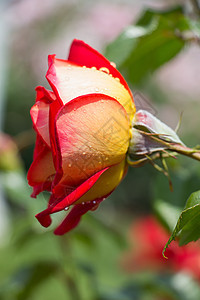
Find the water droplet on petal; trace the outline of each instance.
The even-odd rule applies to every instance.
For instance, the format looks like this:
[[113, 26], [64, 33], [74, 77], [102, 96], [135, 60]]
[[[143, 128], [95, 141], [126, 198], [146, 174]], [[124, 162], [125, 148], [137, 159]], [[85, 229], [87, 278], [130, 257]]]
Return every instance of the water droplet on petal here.
[[91, 67], [91, 70], [97, 70], [97, 68], [95, 67]]
[[97, 88], [95, 88], [95, 92], [99, 92], [99, 89]]
[[84, 155], [87, 153], [85, 152], [81, 153]]
[[109, 74], [109, 69], [105, 67], [103, 67], [99, 69], [101, 71], [107, 74]]
[[97, 204], [96, 203], [95, 199], [94, 201], [92, 201], [93, 204]]
[[82, 66], [82, 68], [86, 69], [87, 67], [86, 66]]
[[85, 205], [85, 202], [80, 203], [83, 205]]
[[114, 79], [119, 82], [120, 82], [120, 79], [117, 77]]
[[106, 200], [105, 196], [102, 200], [102, 201]]
[[68, 167], [71, 167], [73, 165], [70, 163], [69, 162]]
[[110, 62], [111, 65], [116, 68], [116, 64], [114, 62]]
[[64, 208], [65, 211], [68, 211], [69, 209], [68, 205], [67, 207]]

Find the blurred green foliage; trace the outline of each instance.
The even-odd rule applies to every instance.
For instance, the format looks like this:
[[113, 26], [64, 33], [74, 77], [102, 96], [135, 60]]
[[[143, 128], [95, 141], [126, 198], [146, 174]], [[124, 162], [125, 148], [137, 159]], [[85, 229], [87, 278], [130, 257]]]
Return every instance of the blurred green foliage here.
[[199, 24], [195, 26], [193, 24], [183, 13], [183, 7], [177, 7], [166, 11], [157, 11], [150, 9], [146, 10], [135, 24], [126, 28], [122, 34], [108, 46], [105, 53], [108, 59], [115, 61], [119, 68], [126, 73], [126, 77], [133, 86], [135, 86], [142, 81], [148, 76], [151, 76], [152, 72], [176, 56], [191, 39], [187, 37], [183, 34], [189, 31], [194, 32], [194, 36], [198, 31]]
[[[7, 236], [0, 246], [0, 299], [5, 300], [45, 300], [58, 299], [63, 300], [159, 300], [163, 299], [182, 300], [200, 300], [200, 290], [199, 283], [185, 274], [158, 274], [154, 272], [139, 272], [135, 274], [127, 274], [122, 268], [120, 262], [124, 252], [129, 246], [127, 235], [128, 228], [134, 218], [141, 214], [154, 212], [165, 226], [172, 231], [181, 213], [180, 219], [173, 233], [172, 239], [179, 233], [181, 245], [199, 237], [199, 193], [189, 197], [192, 192], [199, 190], [200, 166], [186, 158], [179, 161], [169, 160], [170, 171], [175, 192], [170, 192], [167, 179], [161, 174], [157, 174], [151, 166], [145, 166], [140, 169], [130, 169], [128, 175], [119, 187], [100, 208], [97, 212], [88, 214], [83, 219], [80, 226], [65, 236], [59, 237], [53, 235], [52, 230], [43, 229], [35, 220], [34, 214], [45, 208], [48, 197], [45, 193], [34, 199], [30, 199], [31, 189], [27, 185], [25, 173], [32, 160], [33, 142], [29, 112], [34, 100], [34, 87], [38, 84], [36, 76], [31, 70], [31, 64], [28, 60], [28, 55], [21, 60], [16, 58], [13, 49], [9, 72], [9, 81], [6, 86], [7, 96], [4, 130], [13, 137], [19, 148], [23, 162], [16, 156], [11, 155], [15, 162], [15, 168], [1, 167], [0, 178], [9, 211], [10, 228], [8, 228]], [[105, 54], [111, 61], [115, 61], [120, 70], [125, 74], [130, 86], [153, 86], [151, 78], [153, 72], [173, 58], [187, 45], [194, 42], [193, 36], [200, 38], [200, 26], [197, 20], [193, 20], [186, 15], [182, 7], [178, 7], [165, 11], [160, 11], [149, 9], [143, 12], [137, 23], [128, 27], [107, 47]], [[56, 16], [50, 27], [48, 23], [42, 22], [42, 27], [37, 28], [39, 39], [34, 41], [39, 43], [41, 39], [48, 41], [50, 30], [56, 36], [58, 20], [62, 23], [64, 17], [63, 10], [60, 17]], [[161, 104], [167, 105], [168, 98], [158, 86], [155, 86], [156, 99], [162, 98]], [[56, 214], [54, 218], [55, 223], [59, 223], [61, 214]], [[185, 208], [185, 200], [189, 198]]]

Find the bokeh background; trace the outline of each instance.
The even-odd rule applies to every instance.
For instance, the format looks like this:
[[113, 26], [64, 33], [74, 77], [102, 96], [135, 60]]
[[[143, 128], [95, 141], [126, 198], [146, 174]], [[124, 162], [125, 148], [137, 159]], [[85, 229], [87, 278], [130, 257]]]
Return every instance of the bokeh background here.
[[[174, 191], [170, 192], [168, 180], [149, 165], [135, 169], [129, 168], [128, 175], [112, 195], [94, 212], [88, 213], [77, 228], [65, 236], [57, 237], [53, 235], [53, 229], [42, 229], [33, 216], [46, 207], [48, 195], [44, 193], [36, 199], [30, 198], [31, 190], [27, 185], [26, 173], [31, 163], [35, 138], [29, 112], [35, 100], [35, 86], [42, 85], [49, 88], [45, 78], [48, 54], [56, 54], [58, 58], [66, 59], [71, 41], [75, 38], [82, 39], [98, 50], [115, 63], [127, 80], [134, 94], [137, 108], [144, 108], [151, 112], [173, 128], [181, 121], [179, 135], [186, 144], [192, 147], [198, 144], [200, 139], [200, 83], [200, 30], [198, 1], [129, 1], [27, 0], [0, 1], [0, 129], [2, 133], [0, 137], [0, 299], [7, 300], [37, 299], [94, 300], [131, 300], [200, 299], [200, 248], [198, 244], [189, 244], [186, 250], [173, 246], [168, 261], [162, 257], [162, 250], [189, 195], [193, 192], [199, 190], [200, 165], [187, 158], [169, 159], [168, 163]], [[155, 216], [165, 225], [165, 229], [150, 219]], [[54, 216], [55, 224], [60, 222], [60, 213]], [[138, 226], [138, 220], [144, 222], [145, 226]], [[154, 244], [153, 249], [148, 249], [148, 244]], [[143, 254], [142, 258], [137, 256], [138, 251]], [[158, 227], [159, 234], [154, 236]], [[190, 257], [190, 263], [184, 263]]]

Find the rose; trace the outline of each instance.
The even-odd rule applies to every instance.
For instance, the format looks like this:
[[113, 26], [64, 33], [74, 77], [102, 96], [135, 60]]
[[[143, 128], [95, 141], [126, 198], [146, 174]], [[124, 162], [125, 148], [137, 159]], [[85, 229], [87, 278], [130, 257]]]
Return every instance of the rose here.
[[132, 95], [125, 80], [112, 63], [95, 50], [80, 40], [74, 40], [71, 46], [68, 60], [55, 59], [55, 55], [49, 55], [49, 67], [46, 77], [53, 91], [49, 91], [42, 87], [36, 87], [36, 102], [31, 111], [33, 126], [37, 134], [33, 162], [28, 173], [28, 182], [33, 188], [33, 197], [45, 190], [50, 191], [51, 193], [47, 209], [35, 216], [43, 226], [48, 227], [51, 223], [50, 214], [67, 209], [70, 205], [74, 205], [69, 213], [59, 227], [55, 230], [55, 234], [62, 235], [76, 226], [80, 220], [81, 216], [89, 210], [95, 209], [103, 199], [107, 197], [116, 187], [125, 175], [127, 168], [126, 157], [131, 137], [131, 123], [135, 113], [135, 108]]
[[165, 253], [168, 260], [162, 257], [162, 252], [167, 240], [168, 240], [170, 235], [153, 216], [147, 216], [138, 219], [131, 225], [130, 232], [130, 241], [133, 246], [129, 253], [126, 253], [123, 257], [122, 264], [124, 269], [125, 269], [129, 272], [137, 272], [140, 270], [152, 270], [166, 272], [176, 272], [180, 271], [188, 273], [196, 279], [200, 281], [200, 253], [199, 244], [191, 243], [180, 248], [177, 241], [173, 241], [169, 248], [167, 248]]

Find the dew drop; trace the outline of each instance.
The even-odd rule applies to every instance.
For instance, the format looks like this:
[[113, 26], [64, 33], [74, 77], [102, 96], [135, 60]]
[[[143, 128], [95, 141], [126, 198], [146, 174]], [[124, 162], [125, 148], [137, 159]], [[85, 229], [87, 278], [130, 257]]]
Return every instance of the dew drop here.
[[80, 203], [83, 205], [85, 205], [85, 202]]
[[103, 201], [105, 201], [106, 200], [105, 196], [102, 200]]
[[97, 70], [97, 68], [95, 67], [91, 67], [91, 70]]
[[94, 201], [92, 201], [93, 204], [97, 204], [96, 203], [95, 199]]
[[99, 92], [99, 89], [97, 88], [94, 89], [96, 90], [94, 91]]
[[111, 65], [115, 68], [116, 68], [116, 64], [114, 62], [110, 62]]
[[70, 163], [69, 162], [68, 167], [71, 167], [73, 165]]
[[101, 71], [107, 74], [109, 74], [109, 69], [105, 67], [103, 67], [98, 70]]
[[82, 68], [86, 69], [88, 67], [84, 66]]
[[119, 82], [120, 82], [120, 79], [117, 77], [114, 79]]
[[87, 153], [85, 152], [81, 153], [84, 155]]
[[65, 211], [68, 211], [69, 209], [68, 205], [67, 207], [64, 208]]

